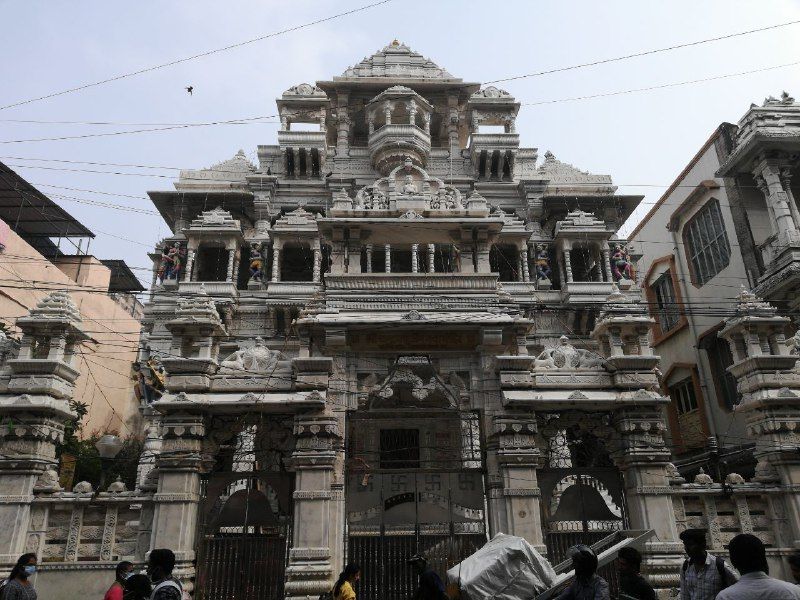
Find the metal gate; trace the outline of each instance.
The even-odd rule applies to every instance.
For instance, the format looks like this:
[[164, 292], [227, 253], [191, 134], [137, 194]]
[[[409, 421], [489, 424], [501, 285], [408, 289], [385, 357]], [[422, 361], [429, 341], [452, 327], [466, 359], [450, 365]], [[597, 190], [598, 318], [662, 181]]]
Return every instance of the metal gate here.
[[417, 584], [417, 577], [405, 561], [414, 554], [423, 554], [433, 569], [444, 579], [447, 570], [480, 548], [486, 541], [482, 475], [478, 472], [436, 473], [374, 474], [366, 482], [357, 475], [351, 475], [348, 485], [348, 561], [358, 563], [362, 570], [362, 579], [359, 585], [359, 597], [370, 599], [405, 599], [412, 596]]
[[212, 473], [202, 480], [200, 514], [201, 523], [195, 587], [197, 600], [282, 600], [284, 579], [292, 536], [292, 476], [285, 473], [229, 473]]
[[478, 417], [475, 413], [456, 411], [406, 415], [371, 414], [352, 417], [350, 424], [349, 464], [347, 486], [348, 561], [360, 565], [362, 574], [358, 592], [360, 600], [405, 600], [413, 595], [417, 585], [417, 576], [405, 561], [416, 553], [424, 555], [433, 569], [445, 580], [447, 570], [483, 546], [487, 539], [483, 475], [480, 451]]
[[542, 495], [542, 518], [549, 558], [554, 564], [565, 560], [567, 549], [578, 544], [590, 545], [612, 533], [627, 528], [621, 474], [616, 468], [589, 468], [568, 468], [542, 469], [538, 471], [538, 480]]

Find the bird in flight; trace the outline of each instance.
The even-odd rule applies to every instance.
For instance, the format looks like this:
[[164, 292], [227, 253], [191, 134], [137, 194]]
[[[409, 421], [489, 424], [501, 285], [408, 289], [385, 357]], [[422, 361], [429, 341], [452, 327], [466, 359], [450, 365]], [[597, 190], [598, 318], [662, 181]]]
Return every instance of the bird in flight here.
[[191, 86], [185, 87], [185, 88], [187, 92], [191, 95], [192, 95], [193, 90], [193, 86], [189, 85]]

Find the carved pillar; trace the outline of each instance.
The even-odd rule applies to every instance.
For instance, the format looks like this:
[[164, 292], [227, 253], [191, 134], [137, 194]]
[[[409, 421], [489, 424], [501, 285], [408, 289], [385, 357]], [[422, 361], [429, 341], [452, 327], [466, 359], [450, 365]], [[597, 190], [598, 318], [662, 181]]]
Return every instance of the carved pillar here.
[[391, 244], [386, 243], [384, 247], [385, 249], [385, 272], [390, 274], [391, 270]]
[[187, 260], [186, 264], [185, 269], [184, 281], [188, 282], [192, 280], [192, 274], [196, 253], [195, 249], [189, 249], [187, 255]]
[[383, 108], [384, 112], [385, 122], [386, 125], [390, 125], [392, 122], [392, 114], [391, 116], [392, 108], [390, 102], [386, 102]]
[[522, 263], [522, 277], [524, 282], [530, 282], [530, 271], [527, 252], [527, 246], [526, 246], [519, 250], [521, 265]]
[[489, 467], [496, 472], [489, 478], [488, 503], [491, 535], [502, 533], [523, 537], [540, 551], [545, 552], [542, 530], [540, 504], [541, 493], [538, 486], [537, 469], [543, 465], [543, 457], [539, 449], [535, 447], [536, 422], [532, 415], [494, 417], [492, 425], [493, 431], [488, 451]]
[[417, 111], [417, 107], [416, 103], [413, 99], [408, 103], [409, 121], [409, 125], [414, 125]]
[[800, 212], [798, 209], [797, 203], [791, 190], [792, 167], [782, 167], [780, 170], [780, 180], [787, 197], [787, 200], [794, 222], [800, 230]]
[[719, 335], [729, 343], [735, 361], [729, 370], [737, 379], [737, 388], [743, 398], [735, 410], [746, 418], [748, 435], [756, 442], [754, 453], [757, 460], [755, 480], [780, 488], [789, 516], [783, 526], [795, 547], [800, 545], [800, 456], [797, 451], [797, 432], [800, 427], [800, 372], [796, 371], [797, 355], [789, 353], [789, 346], [781, 342], [790, 319], [776, 314], [778, 309], [744, 290], [740, 294], [735, 315], [727, 319]]
[[766, 191], [766, 202], [772, 209], [775, 221], [775, 225], [779, 235], [786, 234], [791, 238], [796, 232], [797, 228], [790, 209], [786, 192], [781, 181], [779, 165], [772, 161], [766, 160], [760, 163], [754, 171], [754, 177], [762, 177]]
[[610, 253], [610, 249], [606, 246], [604, 246], [602, 252], [603, 261], [604, 277], [604, 281], [609, 282], [613, 281], [613, 277], [611, 267]]
[[273, 254], [271, 280], [273, 282], [280, 282], [280, 248], [277, 244], [273, 244]]
[[151, 548], [171, 548], [176, 556], [176, 571], [186, 590], [191, 591], [191, 580], [195, 573], [194, 563], [198, 510], [200, 495], [200, 474], [202, 462], [202, 441], [206, 433], [206, 424], [203, 416], [195, 414], [166, 414], [162, 422], [162, 448], [156, 459], [158, 478], [158, 489], [153, 498], [155, 509], [154, 513]]
[[566, 278], [566, 282], [569, 283], [573, 281], [573, 276], [571, 263], [570, 250], [565, 248], [564, 253], [564, 265]]
[[415, 243], [416, 244], [412, 244], [411, 255], [411, 263], [412, 273], [418, 273], [419, 269], [418, 258], [419, 244]]
[[235, 258], [236, 250], [234, 249], [228, 249], [228, 257], [226, 277], [226, 281], [229, 282], [233, 281], [234, 267]]
[[428, 253], [427, 251], [428, 265], [428, 273], [435, 273], [435, 244], [431, 243], [427, 245]]
[[366, 267], [367, 273], [373, 273], [373, 266], [372, 262], [373, 254], [373, 248], [372, 244], [366, 244]]
[[0, 525], [0, 564], [13, 565], [19, 556], [32, 547], [38, 548], [39, 539], [28, 539], [31, 505], [34, 488], [40, 475], [47, 470], [57, 486], [55, 445], [63, 440], [64, 420], [73, 416], [65, 400], [50, 400], [54, 403], [47, 412], [31, 411], [29, 407], [22, 406], [18, 396], [0, 397], [0, 416], [2, 420], [0, 427]]
[[488, 243], [482, 241], [477, 243], [477, 266], [476, 271], [480, 273], [487, 273], [491, 272], [490, 257], [490, 247]]
[[296, 417], [294, 431], [296, 441], [295, 450], [292, 455], [291, 465], [295, 472], [293, 544], [286, 573], [285, 595], [289, 600], [305, 600], [310, 597], [316, 598], [322, 593], [330, 590], [342, 565], [341, 546], [344, 534], [343, 447], [338, 417], [304, 415]]
[[337, 122], [337, 140], [336, 155], [342, 157], [346, 156], [349, 146], [349, 140], [350, 118], [348, 112], [349, 93], [344, 92], [339, 92], [337, 96], [338, 105], [336, 110]]
[[423, 113], [424, 124], [424, 128], [426, 133], [430, 134], [431, 130], [430, 125], [431, 127], [431, 114], [427, 111]]
[[656, 533], [645, 545], [644, 549], [652, 584], [657, 588], [673, 588], [678, 585], [680, 564], [683, 558], [683, 548], [678, 538], [677, 522], [675, 517], [668, 473], [670, 452], [665, 443], [664, 434], [666, 429], [663, 418], [663, 406], [669, 401], [655, 393], [647, 400], [645, 392], [640, 392], [636, 407], [617, 411], [613, 417], [613, 428], [618, 434], [618, 445], [614, 453], [615, 462], [622, 469], [630, 529], [652, 529]]
[[318, 283], [321, 281], [321, 263], [322, 257], [321, 250], [319, 246], [318, 242], [315, 242], [313, 253], [313, 282]]

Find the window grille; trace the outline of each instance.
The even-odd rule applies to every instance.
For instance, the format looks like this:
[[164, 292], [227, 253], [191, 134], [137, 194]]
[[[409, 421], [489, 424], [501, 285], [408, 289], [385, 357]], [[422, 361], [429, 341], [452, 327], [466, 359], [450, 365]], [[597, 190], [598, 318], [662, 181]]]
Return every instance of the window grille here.
[[679, 315], [675, 298], [675, 292], [670, 271], [666, 271], [653, 283], [651, 287], [655, 296], [655, 303], [656, 315], [661, 331], [665, 333], [671, 330], [678, 323]]
[[711, 199], [687, 224], [685, 230], [685, 237], [686, 245], [693, 269], [694, 279], [697, 284], [703, 285], [725, 268], [729, 264], [730, 252], [730, 247], [723, 221], [719, 203], [716, 199]]
[[676, 407], [678, 414], [685, 414], [697, 409], [698, 404], [695, 392], [693, 379], [690, 377], [670, 387], [670, 396]]

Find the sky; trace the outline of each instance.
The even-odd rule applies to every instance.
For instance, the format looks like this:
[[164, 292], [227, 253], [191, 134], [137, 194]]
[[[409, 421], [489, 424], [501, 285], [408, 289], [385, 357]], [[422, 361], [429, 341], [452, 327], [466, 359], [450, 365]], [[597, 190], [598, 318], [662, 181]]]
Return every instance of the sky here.
[[[150, 281], [148, 252], [169, 232], [159, 216], [96, 205], [99, 201], [151, 212], [148, 190], [171, 189], [179, 169], [207, 167], [231, 157], [241, 148], [255, 163], [257, 144], [276, 144], [278, 124], [274, 120], [63, 140], [19, 141], [147, 129], [158, 123], [202, 123], [275, 115], [275, 98], [292, 85], [330, 78], [397, 39], [466, 81], [485, 82], [700, 40], [800, 19], [800, 0], [570, 1], [393, 0], [379, 6], [206, 57], [37, 102], [0, 110], [0, 158], [96, 233], [90, 251], [99, 258], [123, 258], [146, 285]], [[553, 152], [558, 159], [590, 172], [611, 174], [621, 193], [645, 195], [634, 221], [654, 203], [721, 122], [737, 122], [752, 104], [785, 90], [800, 96], [800, 64], [695, 84], [575, 101], [565, 99], [709, 78], [800, 62], [800, 27], [800, 23], [773, 30], [617, 62], [496, 84], [523, 102], [517, 122], [522, 146]], [[4, 25], [0, 43], [0, 106], [89, 83], [280, 31], [370, 4], [374, 0], [212, 1], [207, 0], [38, 2], [0, 0], [0, 19]], [[78, 161], [143, 165], [151, 168], [73, 164], [54, 161]], [[56, 124], [51, 121], [108, 122], [113, 125]]]

